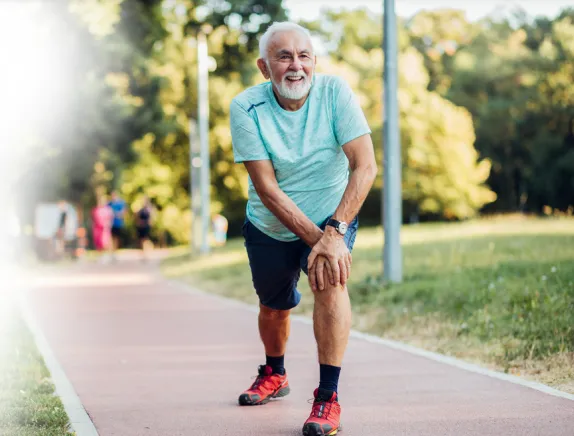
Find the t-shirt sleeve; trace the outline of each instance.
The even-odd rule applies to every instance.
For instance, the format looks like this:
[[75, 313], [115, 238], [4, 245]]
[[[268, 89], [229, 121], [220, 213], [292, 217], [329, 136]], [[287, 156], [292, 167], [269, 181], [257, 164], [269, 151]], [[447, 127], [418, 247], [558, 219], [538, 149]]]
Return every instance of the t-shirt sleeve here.
[[234, 156], [234, 161], [238, 163], [246, 161], [261, 160], [270, 160], [270, 157], [261, 138], [258, 127], [255, 121], [251, 116], [235, 99], [231, 104], [230, 109], [230, 126]]
[[335, 90], [334, 103], [334, 116], [333, 118], [335, 135], [338, 143], [342, 146], [355, 139], [366, 134], [370, 134], [371, 130], [366, 119], [357, 97], [346, 81], [338, 78], [337, 83], [338, 85]]

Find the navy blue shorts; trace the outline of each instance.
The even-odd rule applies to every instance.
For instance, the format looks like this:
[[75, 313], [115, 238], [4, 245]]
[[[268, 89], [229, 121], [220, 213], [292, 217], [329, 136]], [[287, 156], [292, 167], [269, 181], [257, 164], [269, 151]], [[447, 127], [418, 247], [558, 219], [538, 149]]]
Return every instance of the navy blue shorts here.
[[[299, 304], [301, 295], [297, 289], [297, 285], [302, 269], [307, 275], [307, 259], [312, 249], [301, 240], [287, 242], [279, 241], [268, 236], [255, 227], [250, 221], [246, 219], [242, 230], [248, 255], [254, 287], [262, 305], [272, 309], [281, 310], [290, 310]], [[358, 217], [350, 223], [344, 239], [349, 251], [352, 251], [358, 227]], [[327, 220], [325, 220], [320, 227], [324, 230]]]

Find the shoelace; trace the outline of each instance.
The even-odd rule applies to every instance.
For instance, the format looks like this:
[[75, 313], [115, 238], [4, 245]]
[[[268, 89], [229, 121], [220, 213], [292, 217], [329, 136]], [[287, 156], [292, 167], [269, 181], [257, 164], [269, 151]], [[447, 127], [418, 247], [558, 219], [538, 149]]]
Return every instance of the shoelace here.
[[257, 375], [255, 380], [250, 388], [250, 390], [257, 390], [260, 386], [262, 390], [271, 390], [269, 385], [270, 377], [271, 376], [267, 376]]
[[329, 419], [328, 418], [335, 402], [325, 400], [309, 399], [308, 402], [313, 405], [312, 412], [311, 411], [312, 416], [325, 419]]

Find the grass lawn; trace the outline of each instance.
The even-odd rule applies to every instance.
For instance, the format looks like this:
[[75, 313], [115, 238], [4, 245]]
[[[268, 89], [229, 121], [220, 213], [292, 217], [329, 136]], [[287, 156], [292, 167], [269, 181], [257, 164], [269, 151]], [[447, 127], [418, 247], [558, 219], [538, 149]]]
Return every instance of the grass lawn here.
[[[574, 394], [574, 219], [503, 217], [459, 223], [404, 226], [402, 233], [404, 264], [404, 282], [398, 286], [381, 283], [383, 233], [381, 228], [363, 228], [359, 230], [353, 254], [353, 270], [349, 285], [354, 314], [354, 328], [404, 342], [541, 382]], [[247, 258], [242, 239], [238, 237], [206, 258], [190, 259], [181, 249], [163, 262], [162, 269], [165, 275], [187, 281], [202, 289], [255, 304], [257, 299], [252, 287]], [[299, 284], [304, 299], [294, 313], [312, 314], [313, 299], [306, 280], [302, 278]]]
[[25, 325], [18, 312], [12, 305], [6, 303], [6, 299], [0, 294], [3, 306], [0, 311], [0, 435], [5, 436], [66, 436], [76, 434], [69, 431], [67, 415], [59, 398], [55, 394], [53, 385], [50, 380], [50, 375], [35, 345], [33, 338]]

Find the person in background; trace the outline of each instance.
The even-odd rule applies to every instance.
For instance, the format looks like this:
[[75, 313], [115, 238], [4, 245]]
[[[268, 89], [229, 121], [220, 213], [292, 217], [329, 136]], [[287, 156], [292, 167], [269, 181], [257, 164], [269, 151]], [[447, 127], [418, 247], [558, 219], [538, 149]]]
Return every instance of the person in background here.
[[108, 205], [113, 211], [113, 220], [111, 230], [112, 240], [112, 244], [111, 248], [112, 252], [112, 259], [116, 258], [115, 257], [115, 252], [119, 249], [123, 235], [124, 223], [125, 221], [126, 205], [125, 201], [118, 195], [117, 191], [113, 191], [111, 194], [111, 199]]
[[228, 221], [222, 214], [217, 214], [213, 217], [212, 222], [214, 234], [214, 241], [216, 246], [224, 246], [226, 242], [227, 238], [228, 225]]
[[93, 240], [96, 250], [102, 254], [101, 261], [105, 263], [109, 260], [108, 254], [111, 248], [112, 238], [111, 230], [113, 222], [114, 214], [105, 197], [104, 196], [100, 196], [97, 201], [97, 205], [92, 209], [92, 226]]
[[67, 203], [63, 200], [58, 201], [58, 206], [60, 213], [58, 224], [58, 226], [55, 237], [55, 252], [58, 257], [63, 255], [65, 251], [65, 237], [67, 218]]
[[152, 221], [153, 208], [150, 199], [146, 196], [144, 199], [144, 205], [136, 214], [136, 227], [138, 238], [139, 246], [142, 251], [142, 260], [146, 260], [148, 251], [152, 249], [150, 238], [150, 234]]

